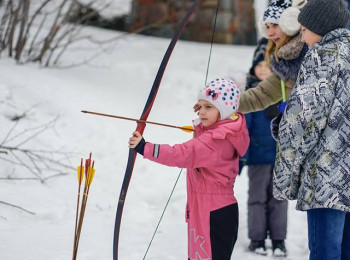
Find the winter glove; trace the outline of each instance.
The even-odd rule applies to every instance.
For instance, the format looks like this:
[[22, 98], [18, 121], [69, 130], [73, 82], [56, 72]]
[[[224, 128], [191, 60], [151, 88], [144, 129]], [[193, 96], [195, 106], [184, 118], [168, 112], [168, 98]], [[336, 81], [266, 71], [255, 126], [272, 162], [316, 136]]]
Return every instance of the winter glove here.
[[277, 141], [278, 139], [279, 125], [282, 118], [282, 115], [284, 114], [279, 114], [279, 115], [271, 120], [270, 125], [271, 133], [274, 140]]
[[144, 138], [141, 139], [141, 140], [135, 148], [132, 149], [135, 150], [135, 151], [143, 156], [144, 154], [144, 150], [146, 142]]
[[282, 103], [277, 106], [280, 112], [283, 114], [287, 105], [287, 101], [286, 101]]

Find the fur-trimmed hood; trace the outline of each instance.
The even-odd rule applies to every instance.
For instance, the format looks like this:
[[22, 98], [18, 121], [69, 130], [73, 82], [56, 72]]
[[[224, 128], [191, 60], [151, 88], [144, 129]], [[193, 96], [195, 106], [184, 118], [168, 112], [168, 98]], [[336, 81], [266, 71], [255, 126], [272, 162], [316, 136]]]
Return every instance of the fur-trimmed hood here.
[[274, 55], [271, 55], [271, 69], [274, 74], [281, 78], [285, 81], [291, 79], [295, 81], [297, 78], [300, 66], [303, 59], [308, 50], [308, 46], [301, 41], [301, 35], [297, 35], [287, 43], [279, 49], [278, 53], [278, 57], [279, 61], [275, 59]]

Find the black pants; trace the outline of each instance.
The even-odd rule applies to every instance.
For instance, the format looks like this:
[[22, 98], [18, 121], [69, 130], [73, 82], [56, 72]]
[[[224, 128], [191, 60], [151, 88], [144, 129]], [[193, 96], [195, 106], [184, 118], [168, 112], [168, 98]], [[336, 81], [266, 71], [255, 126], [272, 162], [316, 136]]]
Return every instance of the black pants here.
[[239, 218], [238, 209], [238, 204], [236, 203], [211, 212], [210, 215], [210, 234], [212, 254], [212, 260], [230, 260], [231, 258], [232, 252], [237, 239], [238, 231]]
[[212, 255], [212, 260], [230, 260], [233, 250], [235, 244], [237, 239], [238, 233], [239, 216], [238, 209], [238, 204], [236, 203], [230, 205], [211, 212], [210, 215], [210, 235]]

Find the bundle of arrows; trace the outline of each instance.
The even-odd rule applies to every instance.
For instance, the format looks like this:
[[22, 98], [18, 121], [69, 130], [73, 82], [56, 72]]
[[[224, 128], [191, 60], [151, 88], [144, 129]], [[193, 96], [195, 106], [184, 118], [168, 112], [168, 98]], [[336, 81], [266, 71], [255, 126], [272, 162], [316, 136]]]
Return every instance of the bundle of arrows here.
[[[85, 211], [89, 193], [90, 188], [94, 175], [95, 171], [94, 166], [94, 161], [91, 160], [92, 153], [90, 153], [89, 158], [85, 160], [85, 168], [83, 165], [83, 158], [81, 158], [81, 164], [77, 167], [78, 185], [77, 207], [76, 207], [75, 230], [74, 236], [73, 255], [72, 259], [75, 260], [77, 256], [79, 242]], [[85, 176], [85, 180], [83, 193], [82, 200], [80, 205], [81, 189], [81, 185]], [[79, 212], [79, 207], [81, 208]]]

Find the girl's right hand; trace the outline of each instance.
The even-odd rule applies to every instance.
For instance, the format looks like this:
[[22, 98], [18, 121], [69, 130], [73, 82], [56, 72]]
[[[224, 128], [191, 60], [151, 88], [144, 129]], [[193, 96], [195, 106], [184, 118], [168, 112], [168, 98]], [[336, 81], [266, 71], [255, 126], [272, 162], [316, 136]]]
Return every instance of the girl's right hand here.
[[129, 148], [133, 148], [132, 149], [136, 147], [140, 142], [142, 140], [142, 136], [138, 131], [134, 131], [132, 137], [129, 138], [129, 143], [128, 141], [129, 147]]
[[200, 107], [198, 103], [197, 103], [193, 106], [194, 112], [198, 112]]

